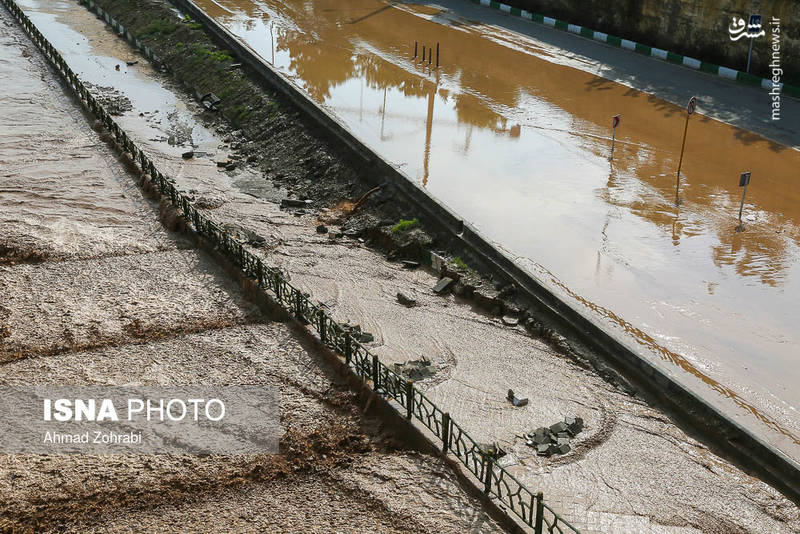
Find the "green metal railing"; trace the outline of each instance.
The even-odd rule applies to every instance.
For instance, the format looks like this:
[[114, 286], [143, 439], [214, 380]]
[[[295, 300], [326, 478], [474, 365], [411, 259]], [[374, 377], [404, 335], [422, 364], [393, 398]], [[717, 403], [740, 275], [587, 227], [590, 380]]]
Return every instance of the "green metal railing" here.
[[[131, 158], [163, 198], [167, 199], [193, 229], [261, 288], [270, 292], [281, 306], [298, 320], [311, 326], [324, 344], [342, 356], [349, 368], [377, 393], [397, 404], [392, 406], [410, 420], [415, 418], [442, 442], [442, 452], [453, 454], [476, 479], [486, 495], [496, 499], [538, 534], [545, 532], [553, 533], [580, 532], [545, 504], [542, 492], [533, 493], [482, 449], [459, 424], [437, 406], [408, 380], [384, 364], [361, 343], [351, 330], [333, 319], [323, 305], [312, 303], [308, 295], [291, 285], [278, 268], [266, 265], [263, 260], [246, 249], [244, 244], [223, 230], [221, 226], [196, 209], [188, 198], [176, 188], [174, 180], [158, 170], [153, 162], [117, 124], [71, 69], [61, 55], [41, 33], [13, 0], [0, 0], [17, 20], [62, 78], [86, 107], [113, 136], [121, 150]], [[149, 59], [161, 67], [160, 60], [153, 52], [91, 0], [83, 0], [84, 4], [129, 41], [142, 50]]]

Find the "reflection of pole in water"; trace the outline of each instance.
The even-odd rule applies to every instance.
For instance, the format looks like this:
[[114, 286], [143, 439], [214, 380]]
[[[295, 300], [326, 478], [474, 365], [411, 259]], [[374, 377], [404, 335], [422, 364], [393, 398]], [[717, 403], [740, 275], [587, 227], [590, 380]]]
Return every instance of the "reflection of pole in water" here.
[[275, 59], [275, 52], [274, 35], [273, 30], [274, 22], [271, 21], [270, 24], [271, 47], [272, 57], [272, 64], [274, 67]]
[[673, 221], [672, 230], [672, 241], [674, 246], [678, 246], [680, 242], [681, 227], [679, 223], [680, 204], [675, 204], [675, 217]]
[[360, 118], [359, 116], [360, 121], [363, 121], [363, 97], [364, 81], [364, 77], [361, 78], [360, 95]]
[[432, 126], [434, 106], [434, 102], [436, 93], [436, 86], [434, 85], [431, 90], [428, 97], [428, 105], [426, 121], [426, 135], [424, 155], [424, 167], [423, 186], [427, 186], [429, 175], [429, 166], [431, 142]]
[[464, 151], [465, 156], [468, 152], [470, 148], [471, 139], [473, 131], [473, 125], [469, 124], [467, 128], [467, 133], [465, 141], [464, 150]]
[[382, 109], [381, 124], [381, 129], [380, 136], [381, 140], [385, 140], [384, 135], [384, 126], [386, 111], [386, 104], [387, 86], [385, 86], [384, 89], [383, 105]]

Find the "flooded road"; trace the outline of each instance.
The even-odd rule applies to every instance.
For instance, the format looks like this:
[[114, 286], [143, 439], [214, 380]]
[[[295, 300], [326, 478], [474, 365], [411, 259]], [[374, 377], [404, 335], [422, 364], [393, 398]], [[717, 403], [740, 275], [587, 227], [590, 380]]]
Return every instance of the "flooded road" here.
[[[571, 67], [534, 40], [460, 18], [433, 6], [363, 0], [272, 1], [202, 0], [198, 3], [341, 119], [362, 140], [478, 228], [556, 292], [659, 363], [706, 398], [795, 458], [800, 458], [798, 335], [800, 276], [800, 152], [702, 115], [702, 109], [690, 121], [681, 181], [681, 206], [674, 206], [676, 172], [685, 117], [683, 108]], [[744, 208], [745, 233], [735, 233], [740, 198], [739, 173], [753, 172]], [[440, 68], [428, 67], [413, 59], [415, 40], [420, 53], [439, 44]], [[622, 113], [613, 162], [608, 161], [611, 116]]]

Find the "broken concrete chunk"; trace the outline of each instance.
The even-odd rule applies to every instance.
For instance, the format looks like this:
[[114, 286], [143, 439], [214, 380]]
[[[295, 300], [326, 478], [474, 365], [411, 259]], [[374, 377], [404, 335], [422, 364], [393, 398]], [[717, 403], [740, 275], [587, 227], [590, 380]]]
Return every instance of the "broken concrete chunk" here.
[[560, 422], [554, 424], [549, 427], [551, 432], [556, 435], [560, 432], [563, 432], [567, 430], [567, 426], [565, 422]]
[[309, 200], [303, 200], [286, 198], [281, 200], [281, 208], [289, 207], [300, 208], [309, 206], [312, 202]]
[[538, 445], [547, 444], [552, 441], [549, 433], [534, 433], [532, 437], [532, 441], [533, 441]]
[[517, 326], [519, 322], [519, 319], [515, 317], [509, 316], [503, 316], [502, 319], [503, 324], [507, 325], [508, 326]]
[[548, 444], [538, 444], [536, 448], [537, 452], [538, 455], [543, 456], [550, 456], [551, 452], [550, 451], [550, 445]]
[[584, 422], [582, 418], [578, 417], [566, 417], [564, 423], [568, 429], [566, 429], [572, 436], [576, 435], [583, 430]]
[[514, 394], [513, 390], [509, 389], [507, 395], [507, 399], [516, 407], [520, 407], [524, 406], [528, 404], [528, 398], [523, 397], [519, 397]]
[[445, 259], [441, 256], [437, 254], [432, 252], [431, 255], [431, 265], [434, 271], [440, 274], [445, 264]]
[[556, 443], [559, 445], [567, 444], [567, 446], [570, 442], [570, 439], [567, 437], [558, 437]]
[[217, 106], [221, 103], [221, 99], [213, 93], [205, 93], [200, 99], [201, 104], [208, 110], [217, 111]]
[[565, 454], [569, 452], [570, 452], [571, 448], [569, 442], [565, 442], [567, 443], [559, 443], [556, 447], [556, 452], [560, 454]]
[[362, 343], [368, 343], [374, 341], [374, 335], [370, 333], [366, 332], [362, 332], [358, 340]]
[[454, 282], [453, 278], [445, 277], [440, 279], [434, 287], [433, 290], [436, 294], [444, 294], [451, 287]]
[[416, 300], [411, 298], [407, 296], [401, 292], [398, 292], [396, 297], [398, 302], [403, 305], [407, 307], [411, 307], [416, 306], [417, 302]]

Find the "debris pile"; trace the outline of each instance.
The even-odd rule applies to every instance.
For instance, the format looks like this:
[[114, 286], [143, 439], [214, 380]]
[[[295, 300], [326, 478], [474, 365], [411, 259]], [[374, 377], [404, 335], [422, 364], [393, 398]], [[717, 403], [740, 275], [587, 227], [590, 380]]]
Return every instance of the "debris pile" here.
[[431, 364], [430, 360], [429, 360], [424, 357], [419, 360], [410, 360], [404, 363], [394, 363], [394, 371], [408, 379], [414, 381], [422, 380], [434, 376], [436, 373], [436, 369]]
[[537, 454], [541, 456], [550, 456], [554, 454], [565, 454], [571, 451], [570, 440], [583, 430], [583, 419], [579, 417], [566, 417], [564, 421], [553, 424], [549, 428], [545, 427], [539, 427], [529, 434], [525, 434], [526, 444], [529, 446], [536, 449]]

